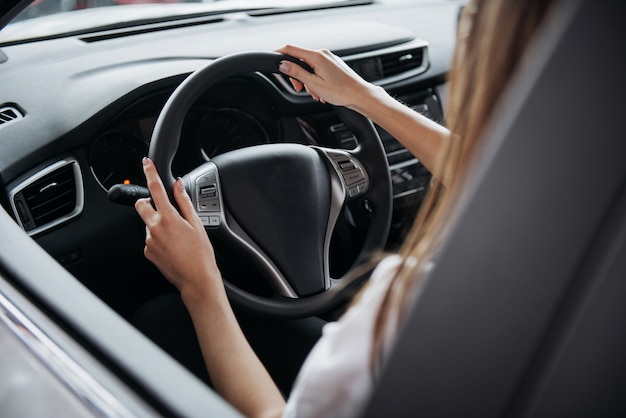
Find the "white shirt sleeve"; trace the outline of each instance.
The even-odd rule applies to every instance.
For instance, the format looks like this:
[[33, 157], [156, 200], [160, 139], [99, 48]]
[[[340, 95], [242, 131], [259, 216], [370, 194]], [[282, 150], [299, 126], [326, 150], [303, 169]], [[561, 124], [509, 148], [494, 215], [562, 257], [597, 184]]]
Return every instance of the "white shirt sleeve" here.
[[289, 418], [322, 417], [353, 417], [359, 414], [370, 394], [373, 384], [370, 359], [373, 342], [373, 328], [379, 307], [398, 266], [401, 260], [400, 256], [391, 256], [382, 260], [372, 274], [369, 285], [358, 302], [349, 309], [338, 321], [329, 323], [324, 326], [322, 336], [314, 347], [301, 368], [287, 403], [283, 417]]

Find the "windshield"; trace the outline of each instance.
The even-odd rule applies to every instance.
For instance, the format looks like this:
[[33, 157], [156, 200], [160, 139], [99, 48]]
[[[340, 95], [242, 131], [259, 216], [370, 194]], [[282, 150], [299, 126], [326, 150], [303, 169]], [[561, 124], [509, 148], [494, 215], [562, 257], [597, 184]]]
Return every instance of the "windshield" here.
[[277, 9], [308, 9], [339, 4], [364, 3], [360, 0], [35, 0], [32, 4], [15, 17], [0, 33], [0, 43], [7, 43], [46, 38], [104, 30], [116, 29], [143, 24], [151, 24], [193, 17], [213, 16], [226, 13], [249, 12]]

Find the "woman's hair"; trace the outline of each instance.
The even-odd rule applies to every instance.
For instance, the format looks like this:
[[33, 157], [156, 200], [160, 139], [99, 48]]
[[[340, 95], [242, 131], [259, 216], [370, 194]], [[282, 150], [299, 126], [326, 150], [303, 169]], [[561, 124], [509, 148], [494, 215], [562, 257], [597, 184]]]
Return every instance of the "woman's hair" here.
[[445, 114], [446, 124], [451, 133], [437, 159], [436, 168], [439, 178], [434, 178], [421, 206], [413, 226], [399, 251], [403, 260], [383, 301], [375, 325], [373, 339], [372, 366], [375, 371], [383, 359], [386, 336], [390, 330], [397, 329], [426, 264], [431, 262], [443, 239], [470, 160], [474, 155], [480, 141], [483, 130], [522, 57], [527, 45], [546, 15], [552, 0], [470, 0], [463, 8], [459, 17], [456, 47], [448, 77], [449, 93]]

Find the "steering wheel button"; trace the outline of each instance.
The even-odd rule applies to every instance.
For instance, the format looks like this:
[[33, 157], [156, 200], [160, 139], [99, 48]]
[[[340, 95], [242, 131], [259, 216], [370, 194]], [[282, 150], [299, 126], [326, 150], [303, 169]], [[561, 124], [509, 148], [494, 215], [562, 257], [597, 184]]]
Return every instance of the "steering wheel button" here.
[[348, 189], [348, 197], [351, 198], [355, 197], [362, 194], [366, 192], [368, 188], [368, 183], [369, 182], [365, 181], [357, 184], [353, 186]]
[[220, 225], [221, 224], [220, 217], [217, 215], [213, 215], [211, 216], [200, 216], [200, 218], [203, 224], [203, 226], [208, 227], [216, 227]]
[[219, 201], [216, 199], [209, 199], [207, 200], [199, 201], [198, 204], [198, 211], [203, 212], [218, 212], [219, 210]]
[[216, 195], [216, 188], [215, 184], [214, 184], [200, 188], [200, 195], [203, 197], [215, 197]]
[[347, 171], [352, 170], [357, 168], [353, 162], [351, 161], [345, 161], [339, 163], [340, 167], [343, 171]]
[[199, 185], [206, 183], [214, 182], [215, 180], [215, 173], [212, 171], [209, 172], [202, 175], [196, 179], [196, 184]]
[[350, 185], [361, 181], [365, 178], [364, 177], [363, 173], [359, 170], [351, 173], [344, 174], [344, 178], [347, 184]]

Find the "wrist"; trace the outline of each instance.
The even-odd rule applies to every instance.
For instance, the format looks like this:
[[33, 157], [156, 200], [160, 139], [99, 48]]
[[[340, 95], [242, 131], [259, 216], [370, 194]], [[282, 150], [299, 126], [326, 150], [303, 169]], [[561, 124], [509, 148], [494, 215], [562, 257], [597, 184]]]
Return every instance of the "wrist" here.
[[205, 278], [208, 276], [205, 276], [200, 280], [189, 282], [183, 287], [179, 289], [182, 301], [190, 313], [197, 310], [199, 308], [214, 305], [217, 303], [221, 303], [227, 299], [221, 277], [218, 272], [218, 277], [214, 280]]
[[376, 111], [375, 107], [381, 103], [388, 94], [382, 87], [366, 82], [360, 90], [361, 94], [355, 96], [354, 103], [347, 107], [371, 119]]

